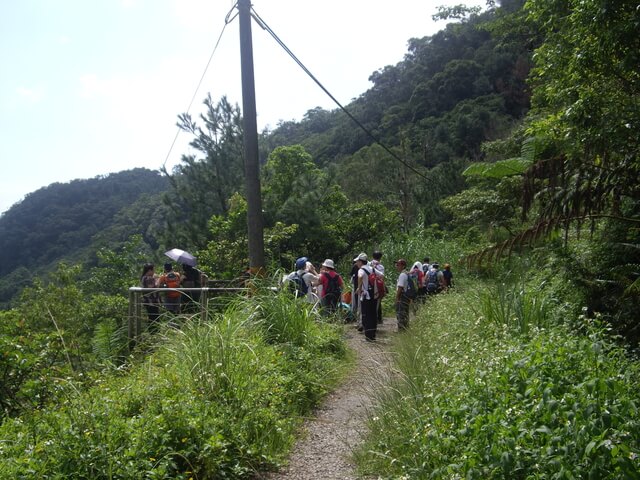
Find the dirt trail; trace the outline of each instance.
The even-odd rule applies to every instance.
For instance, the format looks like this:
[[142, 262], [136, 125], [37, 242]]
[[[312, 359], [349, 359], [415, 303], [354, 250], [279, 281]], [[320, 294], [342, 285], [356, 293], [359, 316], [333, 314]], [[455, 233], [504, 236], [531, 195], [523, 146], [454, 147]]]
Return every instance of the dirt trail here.
[[390, 369], [389, 355], [388, 351], [391, 336], [395, 335], [397, 328], [396, 319], [385, 318], [383, 324], [378, 327], [377, 343], [369, 343], [351, 326], [347, 327], [347, 343], [357, 356], [353, 370], [337, 390], [330, 394], [303, 427], [302, 437], [293, 448], [289, 466], [264, 478], [271, 480], [353, 480], [358, 478], [355, 474], [355, 467], [348, 459], [353, 448], [358, 445], [365, 427], [365, 418], [368, 408], [374, 404], [370, 393], [382, 379], [387, 377]]

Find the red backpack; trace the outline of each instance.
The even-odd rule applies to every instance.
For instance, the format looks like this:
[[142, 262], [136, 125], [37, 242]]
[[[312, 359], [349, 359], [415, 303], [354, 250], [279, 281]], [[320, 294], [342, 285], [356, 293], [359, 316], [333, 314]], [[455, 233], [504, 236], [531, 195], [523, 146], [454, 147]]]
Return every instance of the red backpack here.
[[[374, 267], [369, 265], [361, 267], [367, 275], [368, 279], [368, 291], [370, 299], [374, 299], [378, 298], [379, 291], [377, 284], [377, 276], [375, 273]], [[370, 271], [366, 269], [369, 267]]]
[[[384, 277], [381, 275], [375, 275], [375, 279], [377, 292], [377, 298], [383, 298], [386, 294], [387, 292], [384, 280]], [[375, 266], [374, 268], [374, 273], [375, 271]]]

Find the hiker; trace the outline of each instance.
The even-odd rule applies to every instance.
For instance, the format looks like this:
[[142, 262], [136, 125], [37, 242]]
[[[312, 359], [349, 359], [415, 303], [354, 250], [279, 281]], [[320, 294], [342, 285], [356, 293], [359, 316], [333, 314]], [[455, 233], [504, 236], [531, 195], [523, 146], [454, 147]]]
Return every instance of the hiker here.
[[354, 260], [350, 274], [351, 285], [352, 289], [351, 302], [351, 311], [357, 327], [359, 331], [362, 331], [362, 325], [360, 312], [359, 297], [355, 293], [357, 289], [358, 285], [358, 278], [357, 278], [359, 267]]
[[431, 268], [430, 258], [425, 256], [422, 262], [422, 269], [425, 276], [429, 271]]
[[335, 270], [335, 266], [332, 259], [326, 259], [322, 264], [322, 268], [319, 277], [319, 284], [322, 288], [320, 293], [321, 303], [322, 307], [329, 313], [334, 313], [340, 303], [343, 285], [343, 281], [340, 275]]
[[417, 296], [417, 285], [411, 283], [406, 267], [406, 260], [401, 258], [395, 262], [396, 271], [398, 272], [398, 276], [395, 301], [397, 322], [399, 331], [408, 329], [410, 309], [410, 305], [413, 297]]
[[453, 274], [451, 271], [451, 267], [449, 263], [445, 263], [443, 266], [442, 275], [443, 273], [444, 285], [444, 291], [448, 291], [448, 289], [454, 287], [453, 278]]
[[316, 300], [313, 290], [314, 286], [318, 283], [318, 277], [312, 264], [308, 261], [307, 257], [299, 257], [295, 263], [295, 270], [285, 278], [297, 298], [305, 296], [307, 301], [314, 304]]
[[426, 291], [427, 295], [433, 295], [438, 293], [443, 290], [445, 285], [443, 273], [439, 269], [439, 264], [434, 262], [431, 269], [428, 273], [425, 281], [426, 285]]
[[[170, 288], [172, 289], [180, 287], [181, 277], [178, 273], [174, 271], [171, 263], [164, 263], [164, 272], [160, 277], [158, 281], [158, 286], [161, 288]], [[179, 291], [169, 290], [164, 293], [164, 305], [167, 310], [175, 314], [179, 313], [181, 293]]]
[[382, 305], [382, 300], [386, 293], [385, 278], [385, 269], [381, 262], [381, 259], [383, 255], [381, 251], [374, 251], [372, 255], [373, 259], [371, 262], [371, 266], [375, 269], [377, 285], [378, 296], [376, 300], [376, 314], [377, 324], [383, 324]]
[[[198, 269], [188, 264], [182, 264], [183, 270], [183, 274], [181, 277], [181, 286], [185, 288], [200, 288], [203, 286], [207, 286], [202, 282], [206, 277], [206, 275]], [[187, 310], [192, 311], [194, 310], [195, 306], [200, 300], [200, 292], [189, 291], [182, 294], [181, 302], [183, 306], [183, 311]]]
[[422, 302], [426, 299], [426, 285], [425, 280], [426, 276], [421, 262], [416, 261], [409, 272], [410, 275], [414, 275], [417, 279], [417, 287], [418, 291], [417, 296], [417, 301]]
[[[143, 293], [142, 298], [148, 317], [150, 323], [150, 327], [155, 329], [157, 325], [157, 320], [160, 314], [160, 307], [161, 300], [158, 291]], [[140, 283], [141, 288], [157, 288], [157, 277], [155, 274], [155, 268], [153, 264], [148, 263], [143, 266]]]
[[358, 268], [357, 278], [358, 282], [356, 293], [359, 297], [359, 301], [362, 317], [362, 327], [365, 336], [365, 340], [371, 342], [375, 341], [376, 337], [377, 323], [375, 307], [375, 294], [376, 286], [374, 269], [368, 263], [368, 259], [366, 253], [361, 253], [354, 260]]

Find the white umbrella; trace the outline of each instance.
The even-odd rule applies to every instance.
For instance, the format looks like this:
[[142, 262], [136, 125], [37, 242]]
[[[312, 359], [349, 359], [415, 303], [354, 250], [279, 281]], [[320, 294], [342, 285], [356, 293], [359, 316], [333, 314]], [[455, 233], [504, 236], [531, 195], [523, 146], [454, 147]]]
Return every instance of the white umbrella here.
[[196, 266], [196, 257], [181, 249], [174, 248], [164, 253], [166, 256], [177, 262], [181, 264], [185, 264], [194, 267]]

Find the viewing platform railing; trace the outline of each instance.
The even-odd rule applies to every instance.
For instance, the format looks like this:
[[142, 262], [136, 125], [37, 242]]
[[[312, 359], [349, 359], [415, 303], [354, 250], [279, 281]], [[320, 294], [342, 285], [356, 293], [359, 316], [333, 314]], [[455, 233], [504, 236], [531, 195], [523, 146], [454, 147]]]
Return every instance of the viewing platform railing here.
[[[131, 287], [129, 289], [128, 324], [127, 329], [129, 351], [135, 346], [136, 340], [144, 331], [143, 327], [147, 322], [148, 315], [144, 309], [143, 295], [156, 292], [161, 294], [171, 291], [175, 291], [190, 297], [195, 293], [199, 293], [199, 300], [190, 304], [198, 306], [202, 319], [207, 319], [209, 300], [214, 297], [227, 294], [244, 293], [248, 290], [246, 287], [228, 287], [175, 288], [153, 288]], [[164, 303], [157, 305], [162, 309]], [[215, 282], [219, 284], [223, 282]]]

